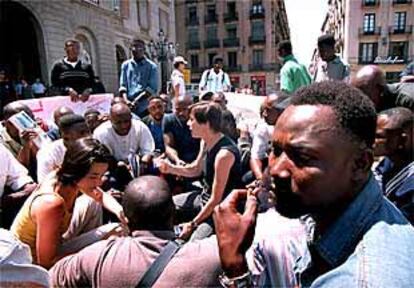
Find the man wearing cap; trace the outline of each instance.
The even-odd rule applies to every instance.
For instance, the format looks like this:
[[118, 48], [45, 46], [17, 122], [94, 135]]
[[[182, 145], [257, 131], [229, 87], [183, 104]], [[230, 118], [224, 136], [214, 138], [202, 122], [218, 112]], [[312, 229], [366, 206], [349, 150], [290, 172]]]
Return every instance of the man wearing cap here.
[[134, 103], [134, 107], [133, 112], [142, 118], [147, 115], [148, 100], [149, 96], [157, 94], [159, 88], [158, 69], [155, 63], [145, 57], [145, 42], [140, 39], [134, 39], [132, 45], [131, 49], [133, 56], [132, 58], [125, 61], [121, 66], [120, 85], [119, 91], [125, 94], [127, 99]]
[[227, 73], [222, 70], [223, 66], [223, 59], [220, 57], [215, 57], [213, 68], [204, 71], [199, 84], [199, 92], [202, 93], [210, 91], [214, 93], [221, 92], [229, 92], [231, 87], [230, 79]]
[[172, 93], [172, 100], [173, 107], [175, 107], [175, 103], [179, 96], [180, 97], [185, 97], [186, 94], [184, 77], [183, 73], [185, 68], [185, 65], [187, 65], [187, 61], [181, 56], [177, 56], [176, 58], [175, 56], [173, 63], [174, 69], [171, 75]]

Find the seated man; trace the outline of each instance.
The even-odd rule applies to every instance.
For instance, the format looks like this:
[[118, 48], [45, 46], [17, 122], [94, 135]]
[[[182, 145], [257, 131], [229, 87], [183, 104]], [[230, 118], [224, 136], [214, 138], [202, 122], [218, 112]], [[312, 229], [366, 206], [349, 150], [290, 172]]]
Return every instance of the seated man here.
[[386, 197], [398, 207], [412, 224], [414, 224], [414, 145], [413, 141], [414, 131], [414, 114], [407, 108], [398, 107], [382, 111], [378, 116], [375, 148], [374, 153], [378, 156], [386, 156], [375, 169], [376, 174], [380, 184]]
[[[0, 143], [0, 158], [2, 162], [0, 166], [0, 215], [1, 227], [8, 229], [17, 213], [30, 193], [38, 186], [29, 175], [27, 169], [19, 163], [11, 153]], [[10, 193], [6, 193], [7, 189]]]
[[[132, 232], [132, 236], [105, 240], [88, 247], [76, 254], [60, 260], [49, 272], [52, 286], [64, 287], [68, 286], [87, 287], [137, 287], [144, 274], [167, 244], [174, 239], [173, 223], [174, 207], [171, 194], [166, 182], [160, 178], [153, 176], [143, 176], [130, 182], [125, 191], [123, 205], [125, 213], [129, 220], [129, 227]], [[156, 281], [154, 286], [169, 287], [203, 287], [218, 286], [217, 276], [220, 272], [220, 264], [216, 247], [216, 242], [213, 237], [199, 242], [185, 244], [172, 258]]]
[[200, 144], [200, 140], [193, 138], [187, 123], [189, 119], [189, 107], [192, 103], [192, 99], [188, 97], [179, 97], [177, 100], [175, 109], [173, 114], [164, 115], [163, 124], [164, 141], [167, 155], [170, 160], [177, 164], [191, 163], [196, 159], [199, 152]]
[[387, 109], [395, 107], [404, 107], [414, 111], [414, 83], [406, 82], [408, 83], [402, 83], [386, 84], [386, 81], [384, 73], [378, 65], [368, 65], [361, 68], [351, 80], [351, 84], [365, 93], [374, 103], [377, 111], [381, 111]]
[[164, 102], [160, 97], [151, 96], [149, 99], [148, 108], [149, 115], [143, 118], [142, 120], [148, 127], [153, 137], [155, 144], [155, 150], [161, 153], [165, 153], [165, 148], [163, 136], [162, 123], [164, 115], [164, 111], [165, 107]]
[[[153, 138], [149, 129], [141, 120], [133, 119], [131, 111], [127, 104], [123, 103], [118, 103], [111, 106], [110, 113], [110, 121], [107, 121], [96, 128], [93, 134], [93, 137], [109, 148], [116, 161], [118, 161], [118, 166], [121, 167], [131, 166], [131, 171], [134, 176], [138, 176], [152, 161], [152, 156], [155, 146]], [[115, 176], [118, 180], [114, 188], [122, 190], [129, 180], [129, 179], [120, 180], [120, 177]], [[140, 158], [141, 166], [136, 160], [137, 154]]]
[[23, 110], [31, 119], [35, 120], [34, 114], [28, 106], [19, 102], [12, 102], [5, 106], [3, 110], [4, 123], [4, 127], [0, 127], [0, 141], [16, 158], [21, 164], [27, 168], [31, 177], [36, 180], [36, 155], [38, 151], [38, 147], [34, 143], [34, 139], [38, 134], [32, 130], [26, 130], [21, 133], [19, 131], [9, 120], [9, 118]]
[[271, 147], [271, 136], [273, 132], [274, 125], [281, 114], [289, 103], [289, 95], [285, 94], [282, 92], [278, 92], [278, 94], [274, 93], [267, 96], [263, 102], [261, 108], [261, 115], [265, 121], [260, 123], [259, 123], [253, 133], [250, 163], [250, 168], [253, 174], [253, 175], [246, 174], [243, 179], [245, 183], [249, 183], [255, 179], [262, 180], [264, 171], [268, 164], [268, 154]]
[[76, 114], [69, 114], [60, 118], [59, 127], [62, 138], [43, 147], [37, 152], [37, 176], [39, 183], [43, 181], [48, 174], [62, 165], [65, 153], [67, 149], [68, 145], [79, 139], [90, 135], [85, 119], [81, 116]]
[[73, 110], [67, 107], [63, 106], [61, 106], [54, 111], [53, 115], [54, 121], [54, 125], [48, 130], [47, 134], [52, 141], [53, 141], [57, 140], [61, 138], [61, 135], [59, 129], [59, 124], [60, 118], [64, 116], [65, 115], [74, 114]]
[[[222, 266], [225, 272], [221, 282], [245, 287], [261, 285], [267, 287], [280, 287], [273, 277], [282, 277], [289, 280], [283, 287], [414, 287], [412, 260], [414, 256], [414, 229], [395, 206], [382, 196], [382, 190], [370, 172], [373, 159], [372, 148], [375, 140], [376, 114], [373, 104], [364, 94], [342, 82], [325, 81], [300, 89], [292, 96], [291, 103], [277, 120], [272, 139], [272, 155], [269, 160], [270, 185], [276, 195], [276, 210], [283, 216], [291, 218], [301, 218], [307, 235], [302, 237], [303, 249], [293, 249], [287, 244], [281, 253], [265, 246], [260, 247], [256, 263], [262, 271], [258, 278], [252, 279], [245, 258], [245, 253], [253, 238], [257, 209], [257, 191], [236, 190], [215, 209], [215, 223]], [[271, 269], [276, 266], [287, 268], [279, 275], [271, 275]], [[246, 200], [243, 215], [237, 211], [237, 206]], [[273, 228], [268, 225], [262, 229], [280, 229], [276, 221]], [[266, 257], [273, 254], [277, 257]]]

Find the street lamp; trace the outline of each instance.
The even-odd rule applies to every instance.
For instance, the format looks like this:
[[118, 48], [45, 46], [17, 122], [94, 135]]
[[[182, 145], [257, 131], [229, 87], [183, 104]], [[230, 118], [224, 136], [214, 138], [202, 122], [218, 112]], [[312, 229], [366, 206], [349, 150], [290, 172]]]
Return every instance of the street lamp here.
[[167, 80], [168, 78], [167, 74], [168, 70], [167, 63], [172, 62], [176, 54], [176, 48], [178, 44], [172, 42], [168, 42], [168, 40], [165, 35], [162, 29], [158, 32], [158, 39], [155, 43], [152, 39], [148, 45], [148, 48], [151, 59], [156, 59], [160, 63], [161, 73], [161, 92], [166, 93]]

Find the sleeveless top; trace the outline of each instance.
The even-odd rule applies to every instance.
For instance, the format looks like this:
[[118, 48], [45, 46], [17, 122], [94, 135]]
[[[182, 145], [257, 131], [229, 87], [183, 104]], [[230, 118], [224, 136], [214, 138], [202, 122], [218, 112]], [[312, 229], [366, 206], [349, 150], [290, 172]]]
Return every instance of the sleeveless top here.
[[[22, 207], [14, 220], [10, 230], [18, 239], [29, 246], [31, 250], [33, 264], [37, 262], [36, 247], [37, 227], [37, 223], [32, 219], [31, 214], [31, 208], [34, 200], [41, 196], [46, 195], [54, 195], [58, 197], [64, 199], [60, 195], [54, 192], [54, 189], [55, 179], [49, 179], [42, 184], [31, 194]], [[62, 235], [66, 232], [70, 224], [72, 215], [65, 206], [62, 226], [60, 230]]]
[[227, 150], [233, 154], [235, 158], [233, 165], [230, 170], [230, 171], [223, 195], [223, 199], [234, 189], [241, 188], [241, 175], [240, 154], [238, 149], [236, 145], [229, 137], [224, 135], [211, 149], [207, 151], [205, 158], [203, 172], [203, 190], [201, 194], [202, 204], [205, 205], [211, 196], [215, 173], [215, 160], [217, 155], [219, 151], [223, 149]]

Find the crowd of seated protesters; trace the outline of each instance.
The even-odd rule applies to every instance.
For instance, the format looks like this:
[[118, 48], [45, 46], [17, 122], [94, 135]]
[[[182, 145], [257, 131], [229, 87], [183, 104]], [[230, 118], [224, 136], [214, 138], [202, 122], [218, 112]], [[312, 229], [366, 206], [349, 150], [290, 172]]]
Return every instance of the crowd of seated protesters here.
[[[2, 163], [0, 167], [1, 227], [9, 229], [13, 238], [29, 246], [33, 263], [50, 270], [51, 284], [59, 286], [91, 286], [108, 287], [137, 285], [139, 280], [171, 240], [180, 239], [185, 242], [158, 280], [161, 285], [216, 286], [224, 262], [220, 262], [221, 252], [214, 234], [224, 235], [213, 219], [214, 212], [234, 190], [256, 187], [270, 190], [269, 174], [278, 157], [273, 143], [279, 119], [291, 105], [291, 100], [302, 92], [305, 87], [290, 95], [280, 92], [271, 93], [264, 98], [258, 114], [261, 119], [252, 130], [242, 130], [228, 106], [225, 93], [204, 93], [196, 104], [191, 97], [177, 97], [169, 114], [165, 98], [157, 95], [148, 98], [147, 116], [142, 119], [134, 113], [135, 107], [122, 96], [114, 96], [107, 115], [90, 108], [81, 116], [68, 107], [57, 107], [53, 114], [54, 124], [44, 128], [53, 142], [40, 147], [33, 143], [38, 133], [31, 130], [19, 132], [8, 119], [21, 111], [36, 121], [31, 109], [20, 102], [8, 103], [3, 110], [3, 120], [0, 130], [0, 152]], [[414, 221], [414, 91], [414, 83], [409, 82], [386, 84], [383, 72], [376, 66], [365, 66], [352, 77], [344, 89], [366, 93], [377, 113], [375, 143], [373, 147], [375, 162], [370, 169], [384, 196], [390, 200], [413, 225]], [[267, 210], [278, 202], [272, 191], [262, 202], [258, 220], [268, 223], [277, 218]], [[244, 155], [248, 155], [247, 165], [243, 165]], [[294, 222], [295, 232], [300, 222]], [[247, 146], [236, 145], [246, 142]], [[113, 217], [106, 217], [108, 211]], [[308, 105], [317, 105], [310, 101]]]

